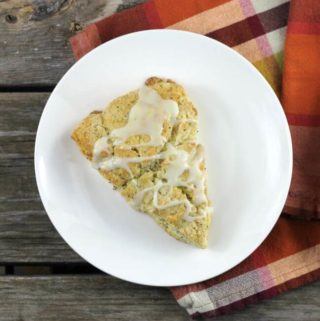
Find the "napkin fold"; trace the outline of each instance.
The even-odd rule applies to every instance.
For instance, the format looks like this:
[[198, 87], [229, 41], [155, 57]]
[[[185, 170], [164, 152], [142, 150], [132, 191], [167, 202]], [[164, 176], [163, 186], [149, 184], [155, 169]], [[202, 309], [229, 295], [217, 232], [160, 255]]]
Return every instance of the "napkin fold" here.
[[159, 28], [167, 28], [192, 31], [218, 40], [233, 48], [249, 60], [265, 77], [281, 100], [289, 123], [293, 141], [294, 161], [293, 178], [284, 212], [268, 237], [250, 256], [237, 266], [222, 275], [206, 281], [195, 284], [171, 288], [172, 293], [180, 305], [185, 308], [192, 317], [208, 317], [224, 314], [278, 294], [320, 278], [320, 222], [314, 219], [320, 217], [320, 71], [317, 64], [320, 53], [320, 0], [267, 0], [150, 0], [140, 5], [105, 18], [90, 25], [69, 40], [76, 60], [97, 46], [116, 37], [136, 31]]

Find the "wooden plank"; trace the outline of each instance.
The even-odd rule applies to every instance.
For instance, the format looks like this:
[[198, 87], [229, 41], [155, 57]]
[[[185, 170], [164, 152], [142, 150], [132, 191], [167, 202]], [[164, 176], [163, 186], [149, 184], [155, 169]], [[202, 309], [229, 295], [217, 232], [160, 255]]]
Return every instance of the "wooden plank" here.
[[[1, 320], [7, 321], [26, 320], [58, 321], [62, 319], [66, 321], [73, 320], [114, 320], [185, 321], [190, 320], [185, 311], [179, 307], [167, 289], [142, 286], [122, 281], [106, 275], [94, 275], [90, 276], [80, 275], [58, 276], [20, 277], [13, 276], [0, 277], [0, 310]], [[291, 291], [276, 298], [253, 305], [244, 310], [228, 316], [215, 318], [216, 321], [245, 321], [249, 320], [270, 321], [318, 321], [320, 313], [320, 299], [319, 295], [320, 287], [320, 281], [311, 285]]]
[[35, 135], [41, 113], [49, 94], [45, 93], [1, 93], [0, 98], [0, 193], [0, 262], [58, 262], [84, 262], [81, 258], [71, 250], [58, 234], [47, 217], [38, 194], [35, 180], [33, 158]]
[[84, 26], [93, 21], [109, 15], [118, 10], [123, 9], [136, 3], [143, 2], [143, 0], [96, 0], [92, 1], [86, 0], [48, 0], [44, 1], [34, 0], [13, 0], [9, 1], [0, 1], [0, 87], [10, 86], [43, 85], [54, 85], [74, 62], [68, 39]]
[[185, 311], [179, 307], [167, 289], [141, 286], [122, 281], [106, 275], [87, 276], [83, 275], [75, 276], [61, 276], [17, 277], [12, 276], [0, 277], [0, 320], [7, 321], [25, 320], [32, 321], [46, 321], [75, 320], [79, 321], [98, 320], [150, 320], [183, 321], [189, 319]]

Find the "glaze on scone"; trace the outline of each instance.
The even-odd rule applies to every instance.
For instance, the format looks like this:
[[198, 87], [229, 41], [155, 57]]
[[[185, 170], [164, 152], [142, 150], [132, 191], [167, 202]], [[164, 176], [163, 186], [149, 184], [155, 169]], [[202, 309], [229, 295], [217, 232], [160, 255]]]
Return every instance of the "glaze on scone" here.
[[197, 136], [198, 129], [197, 118], [197, 110], [187, 96], [183, 87], [170, 80], [164, 80], [156, 77], [148, 78], [141, 90], [133, 91], [112, 101], [103, 112], [95, 111], [85, 118], [72, 134], [72, 138], [79, 146], [83, 154], [91, 161], [93, 165], [122, 195], [132, 207], [151, 216], [167, 233], [179, 240], [203, 248], [207, 247], [208, 237], [208, 231], [211, 219], [211, 205], [207, 195], [205, 164], [203, 147], [198, 143]]

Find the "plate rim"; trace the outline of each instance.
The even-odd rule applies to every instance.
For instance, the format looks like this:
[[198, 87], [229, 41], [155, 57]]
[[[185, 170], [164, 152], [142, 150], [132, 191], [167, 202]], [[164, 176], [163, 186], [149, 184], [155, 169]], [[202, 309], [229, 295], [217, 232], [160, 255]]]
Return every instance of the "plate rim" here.
[[[239, 53], [232, 48], [216, 40], [203, 35], [188, 31], [168, 29], [153, 29], [134, 32], [120, 36], [101, 44], [86, 54], [73, 64], [63, 75], [59, 80], [54, 89], [51, 93], [43, 109], [37, 128], [34, 149], [34, 166], [36, 182], [40, 198], [49, 219], [60, 236], [74, 252], [87, 262], [101, 271], [119, 279], [133, 283], [142, 285], [163, 287], [174, 286], [181, 286], [201, 282], [225, 273], [239, 264], [251, 255], [262, 243], [267, 237], [279, 219], [291, 184], [293, 164], [293, 153], [292, 140], [288, 122], [283, 108], [279, 99], [271, 86], [260, 72], [254, 67], [252, 63]], [[65, 78], [69, 77], [73, 70], [90, 58], [93, 53], [109, 45], [127, 38], [131, 38], [137, 35], [147, 33], [167, 33], [186, 34], [192, 37], [198, 38], [202, 38], [208, 41], [212, 42], [240, 58], [245, 65], [253, 70], [256, 75], [264, 84], [277, 103], [280, 108], [279, 113], [281, 114], [283, 129], [285, 130], [287, 146], [288, 158], [289, 162], [288, 167], [289, 176], [286, 183], [285, 198], [278, 203], [283, 205], [276, 210], [280, 213], [274, 216], [276, 217], [269, 226], [265, 229], [267, 232], [260, 242], [243, 257], [227, 269], [219, 273], [208, 276], [195, 278], [192, 282], [181, 282], [175, 283], [157, 282], [157, 279], [152, 282], [142, 282], [125, 277], [116, 273], [105, 270], [97, 266], [91, 259], [87, 259], [85, 255], [81, 254], [70, 242], [66, 240], [67, 236], [63, 235], [59, 227], [54, 221], [54, 215], [48, 211], [48, 205], [45, 200], [44, 192], [41, 188], [41, 177], [38, 164], [39, 154], [39, 132], [44, 119], [47, 107], [52, 98], [62, 85]]]

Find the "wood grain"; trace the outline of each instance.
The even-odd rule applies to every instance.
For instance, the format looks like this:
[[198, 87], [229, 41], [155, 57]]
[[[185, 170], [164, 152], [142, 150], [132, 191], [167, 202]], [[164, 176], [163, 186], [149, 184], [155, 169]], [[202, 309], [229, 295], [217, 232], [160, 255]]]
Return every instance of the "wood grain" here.
[[[0, 91], [34, 91], [29, 93], [25, 92], [0, 93], [0, 268], [0, 321], [32, 321], [133, 320], [148, 320], [185, 321], [190, 320], [185, 311], [180, 308], [167, 289], [142, 286], [128, 283], [103, 274], [77, 275], [33, 275], [49, 273], [53, 270], [59, 271], [58, 264], [69, 267], [79, 264], [86, 266], [81, 258], [71, 250], [54, 229], [45, 212], [39, 197], [35, 181], [33, 163], [34, 141], [38, 122], [49, 93], [38, 93], [37, 90], [49, 91], [74, 62], [68, 41], [69, 37], [91, 22], [146, 0], [0, 0]], [[320, 281], [252, 306], [228, 316], [215, 318], [214, 321], [320, 321]], [[15, 275], [4, 275], [9, 268]], [[27, 272], [30, 276], [20, 276]], [[18, 266], [7, 265], [18, 263]], [[40, 264], [35, 267], [29, 264]]]
[[167, 289], [141, 286], [122, 281], [109, 276], [55, 276], [23, 277], [0, 277], [0, 321], [14, 321], [18, 320], [39, 321], [49, 321], [61, 320], [68, 321], [75, 320], [79, 321], [98, 320], [150, 320], [183, 321], [189, 319], [185, 311], [180, 308]]
[[[26, 320], [31, 321], [57, 321], [63, 319], [64, 321], [111, 320], [154, 321], [158, 320], [173, 321], [185, 321], [190, 320], [185, 311], [179, 307], [167, 289], [136, 285], [105, 275], [93, 275], [89, 276], [77, 275], [70, 276], [44, 276], [32, 277], [0, 276], [0, 313], [2, 321]], [[279, 296], [275, 299], [267, 300], [259, 304], [250, 306], [244, 310], [227, 316], [215, 318], [214, 321], [251, 321], [255, 320], [264, 321], [300, 321], [304, 320], [319, 321], [319, 300], [320, 281], [312, 285], [304, 287]]]
[[49, 220], [43, 208], [36, 185], [33, 162], [34, 144], [36, 131], [42, 111], [49, 94], [45, 93], [0, 93], [0, 195], [0, 262], [56, 262], [83, 262], [81, 258], [71, 250], [58, 234]]
[[86, 25], [93, 21], [112, 14], [117, 10], [124, 9], [136, 3], [144, 2], [140, 0], [44, 0], [11, 0], [9, 1], [0, 1], [0, 87], [17, 86], [41, 86], [45, 85], [50, 86], [54, 85], [74, 62], [68, 39]]

